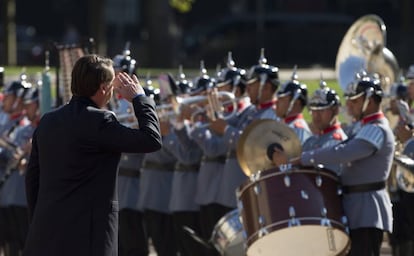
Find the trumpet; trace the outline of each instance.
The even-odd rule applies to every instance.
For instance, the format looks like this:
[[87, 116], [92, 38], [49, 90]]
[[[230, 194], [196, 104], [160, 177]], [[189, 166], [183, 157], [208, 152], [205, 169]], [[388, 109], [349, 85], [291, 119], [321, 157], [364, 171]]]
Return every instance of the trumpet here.
[[165, 121], [169, 120], [174, 119], [178, 116], [179, 113], [176, 109], [175, 111], [176, 106], [175, 108], [172, 103], [164, 103], [166, 104], [157, 105], [156, 107], [156, 111], [158, 116], [160, 120]]
[[[184, 107], [188, 107], [193, 108], [190, 119], [194, 124], [200, 116], [207, 116], [208, 119], [213, 121], [220, 118], [227, 120], [233, 117], [237, 112], [237, 100], [233, 93], [221, 91], [219, 93], [215, 88], [207, 93], [206, 95], [202, 95], [187, 97], [171, 97], [170, 103], [162, 105], [156, 108], [160, 118], [168, 119], [175, 118], [179, 115], [181, 115]], [[207, 127], [209, 123], [205, 123], [201, 126]]]

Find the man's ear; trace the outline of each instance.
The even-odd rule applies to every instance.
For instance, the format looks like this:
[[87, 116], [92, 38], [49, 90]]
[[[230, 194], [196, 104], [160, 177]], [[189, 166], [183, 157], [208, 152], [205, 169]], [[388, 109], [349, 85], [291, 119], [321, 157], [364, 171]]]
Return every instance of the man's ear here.
[[98, 90], [104, 94], [106, 91], [110, 89], [109, 85], [108, 85], [105, 83], [101, 83], [99, 88]]

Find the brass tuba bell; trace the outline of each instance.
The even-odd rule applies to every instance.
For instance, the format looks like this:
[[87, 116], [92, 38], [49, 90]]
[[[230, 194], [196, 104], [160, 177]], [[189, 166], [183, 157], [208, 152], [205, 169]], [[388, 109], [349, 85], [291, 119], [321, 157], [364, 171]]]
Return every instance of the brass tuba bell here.
[[[355, 79], [355, 75], [362, 70], [364, 70], [370, 73], [375, 73], [379, 76], [384, 94], [388, 96], [392, 84], [398, 80], [400, 71], [398, 63], [394, 55], [386, 46], [386, 27], [382, 19], [378, 15], [369, 14], [360, 18], [351, 25], [344, 37], [340, 45], [337, 55], [335, 69], [338, 82], [342, 90], [345, 91], [348, 85]], [[391, 125], [396, 124], [397, 118], [386, 113]], [[389, 106], [389, 99], [383, 98], [382, 106]]]
[[354, 80], [354, 74], [362, 69], [366, 70], [370, 73], [376, 73], [381, 76], [384, 93], [389, 90], [390, 85], [397, 80], [399, 71], [399, 65], [394, 55], [386, 46], [386, 27], [383, 21], [378, 15], [366, 15], [360, 18], [349, 28], [342, 41], [337, 54], [336, 63], [336, 74], [341, 87], [344, 91], [348, 84]]

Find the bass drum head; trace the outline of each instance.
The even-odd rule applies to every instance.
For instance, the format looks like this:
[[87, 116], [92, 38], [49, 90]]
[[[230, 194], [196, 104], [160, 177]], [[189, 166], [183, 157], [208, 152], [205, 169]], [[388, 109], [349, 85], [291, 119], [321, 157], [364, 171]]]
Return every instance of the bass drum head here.
[[238, 190], [239, 205], [246, 237], [247, 255], [252, 256], [269, 256], [281, 251], [281, 255], [340, 255], [348, 251], [350, 241], [346, 226], [347, 220], [343, 210], [338, 179], [335, 173], [322, 167], [312, 168], [297, 166], [292, 166], [289, 170], [283, 171], [271, 169], [257, 173], [248, 183], [244, 183]]
[[346, 255], [350, 247], [350, 241], [348, 235], [341, 230], [317, 225], [308, 225], [304, 226], [299, 226], [282, 229], [267, 235], [257, 240], [248, 248], [247, 253], [248, 256], [274, 256], [276, 251], [282, 255], [287, 256], [305, 255], [310, 256], [339, 255]]

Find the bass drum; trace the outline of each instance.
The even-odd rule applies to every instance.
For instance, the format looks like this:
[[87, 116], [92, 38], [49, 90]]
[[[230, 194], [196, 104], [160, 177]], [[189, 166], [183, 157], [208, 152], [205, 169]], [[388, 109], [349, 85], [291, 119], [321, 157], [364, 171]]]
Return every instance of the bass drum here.
[[212, 234], [211, 241], [214, 245], [221, 255], [228, 256], [240, 256], [245, 255], [244, 248], [243, 227], [240, 221], [240, 217], [238, 209], [235, 209], [222, 217], [216, 224]]
[[294, 255], [344, 255], [349, 251], [350, 243], [347, 226], [347, 220], [344, 214], [340, 195], [341, 191], [336, 173], [323, 168], [316, 169], [299, 167], [289, 167], [282, 171], [278, 168], [259, 172], [251, 176], [249, 181], [247, 181], [239, 187], [237, 192], [239, 203], [239, 207], [246, 236], [247, 256], [272, 256], [276, 253], [287, 256]]

